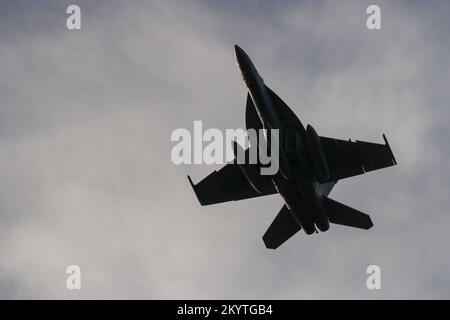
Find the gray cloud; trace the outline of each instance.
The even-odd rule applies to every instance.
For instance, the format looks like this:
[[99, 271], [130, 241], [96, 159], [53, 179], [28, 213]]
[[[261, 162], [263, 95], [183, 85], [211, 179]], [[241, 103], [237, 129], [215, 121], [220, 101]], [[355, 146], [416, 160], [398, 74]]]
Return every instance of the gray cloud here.
[[[417, 298], [446, 298], [450, 297], [448, 215], [449, 166], [447, 162], [449, 55], [447, 3], [443, 1], [425, 5], [417, 2], [381, 2], [383, 30], [369, 32], [365, 27], [365, 9], [369, 2], [348, 1], [337, 4], [333, 2], [265, 2], [155, 1], [150, 3], [109, 1], [82, 2], [83, 30], [71, 32], [65, 29], [65, 7], [71, 1], [21, 2], [7, 5], [0, 12], [2, 26], [0, 88], [2, 98], [0, 124], [0, 252], [0, 298]], [[398, 160], [399, 166], [338, 183], [331, 197], [372, 214], [375, 226], [369, 233], [333, 225], [329, 232], [314, 236], [298, 235], [275, 252], [265, 250], [261, 237], [283, 202], [276, 196], [201, 208], [184, 176], [189, 172], [197, 181], [216, 167], [205, 166], [175, 166], [170, 162], [171, 130], [180, 127], [191, 128], [194, 120], [203, 119], [205, 127], [230, 128], [243, 127], [246, 92], [235, 64], [232, 44], [239, 43], [250, 55], [269, 86], [279, 93], [305, 123], [312, 123], [321, 135], [381, 142], [381, 132], [386, 132]], [[82, 266], [84, 288], [77, 293], [65, 289], [65, 267], [71, 263]], [[382, 267], [382, 291], [367, 291], [365, 269], [371, 263]]]

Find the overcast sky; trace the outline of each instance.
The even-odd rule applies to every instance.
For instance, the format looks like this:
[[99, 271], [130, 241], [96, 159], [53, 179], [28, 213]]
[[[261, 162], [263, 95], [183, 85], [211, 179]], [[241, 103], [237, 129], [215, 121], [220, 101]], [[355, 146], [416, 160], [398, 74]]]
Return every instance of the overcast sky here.
[[[296, 298], [363, 298], [450, 298], [449, 125], [450, 113], [449, 2], [374, 1], [175, 1], [27, 1], [0, 1], [0, 298]], [[346, 139], [350, 138], [382, 143], [382, 132], [386, 133], [399, 165], [339, 182], [329, 197], [370, 214], [375, 226], [367, 231], [332, 225], [328, 232], [310, 236], [300, 233], [275, 251], [265, 249], [261, 237], [283, 204], [279, 195], [201, 208], [187, 180], [187, 173], [197, 182], [220, 165], [175, 166], [170, 159], [172, 131], [177, 128], [193, 129], [193, 120], [203, 120], [204, 128], [243, 128], [246, 90], [236, 65], [233, 46], [236, 42], [249, 54], [267, 84], [287, 102], [304, 124], [311, 123], [320, 135]], [[82, 290], [70, 292], [66, 287], [66, 267], [72, 263], [82, 267]], [[82, 30], [66, 30], [66, 7], [70, 4], [81, 4]], [[381, 8], [382, 30], [366, 29], [366, 7], [376, 2]], [[372, 264], [381, 266], [382, 290], [366, 289], [366, 267]]]

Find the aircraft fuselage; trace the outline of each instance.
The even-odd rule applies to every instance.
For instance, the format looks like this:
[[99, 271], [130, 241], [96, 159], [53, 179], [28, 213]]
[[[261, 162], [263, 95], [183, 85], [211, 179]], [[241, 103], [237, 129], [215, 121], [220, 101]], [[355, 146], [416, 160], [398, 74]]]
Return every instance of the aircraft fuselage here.
[[[277, 173], [271, 177], [272, 182], [278, 192], [283, 198], [295, 221], [304, 229], [305, 233], [310, 234], [316, 232], [316, 227], [322, 231], [326, 231], [329, 227], [329, 220], [323, 207], [322, 198], [323, 190], [317, 180], [308, 168], [296, 165], [294, 167], [289, 159], [288, 152], [285, 148], [285, 132], [286, 130], [272, 101], [262, 78], [257, 71], [247, 54], [240, 47], [235, 46], [236, 59], [238, 64], [259, 118], [264, 129], [270, 130], [275, 129], [279, 129], [279, 169]], [[303, 146], [296, 156], [303, 159], [302, 163], [309, 163], [310, 159], [306, 153], [307, 148], [304, 139], [304, 127], [301, 133]]]

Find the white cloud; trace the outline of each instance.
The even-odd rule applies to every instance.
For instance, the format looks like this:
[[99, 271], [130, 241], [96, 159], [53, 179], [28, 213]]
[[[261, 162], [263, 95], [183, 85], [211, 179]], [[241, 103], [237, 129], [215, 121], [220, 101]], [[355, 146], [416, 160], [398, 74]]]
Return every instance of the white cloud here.
[[[434, 67], [437, 48], [432, 45], [436, 39], [427, 37], [427, 24], [408, 18], [402, 4], [383, 4], [383, 30], [376, 34], [364, 29], [364, 4], [349, 1], [346, 5], [286, 4], [290, 9], [276, 8], [270, 13], [254, 4], [241, 7], [237, 4], [215, 8], [199, 2], [155, 2], [148, 6], [136, 1], [128, 7], [120, 4], [83, 4], [83, 29], [76, 33], [61, 29], [19, 33], [0, 45], [0, 91], [2, 95], [0, 139], [1, 201], [0, 248], [2, 255], [0, 283], [3, 297], [48, 298], [371, 298], [448, 297], [448, 292], [435, 277], [449, 265], [445, 226], [449, 223], [447, 198], [448, 182], [441, 174], [449, 171], [446, 162], [437, 160], [445, 142], [433, 140], [433, 131], [447, 112], [429, 105], [434, 82], [427, 71]], [[234, 41], [247, 50], [267, 82], [289, 103], [304, 123], [312, 123], [321, 135], [381, 141], [381, 132], [386, 131], [400, 166], [338, 183], [332, 197], [371, 213], [376, 227], [368, 232], [335, 226], [326, 233], [309, 237], [299, 234], [275, 252], [265, 250], [261, 237], [283, 202], [276, 196], [203, 208], [199, 206], [185, 176], [187, 170], [199, 181], [212, 167], [175, 167], [170, 161], [170, 134], [175, 127], [192, 127], [192, 120], [201, 119], [210, 127], [229, 128], [244, 126], [245, 89], [234, 62]], [[65, 289], [65, 267], [71, 263], [82, 266], [83, 290], [77, 293]], [[380, 264], [383, 275], [382, 292], [370, 292], [365, 288], [366, 270], [368, 264]], [[52, 2], [52, 18], [59, 20]]]

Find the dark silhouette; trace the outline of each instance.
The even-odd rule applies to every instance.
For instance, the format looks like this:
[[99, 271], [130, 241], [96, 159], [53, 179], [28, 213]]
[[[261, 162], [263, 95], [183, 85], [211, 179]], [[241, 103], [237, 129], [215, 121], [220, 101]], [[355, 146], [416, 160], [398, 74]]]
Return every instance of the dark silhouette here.
[[[234, 200], [238, 200], [278, 193], [283, 197], [285, 203], [263, 237], [266, 247], [273, 249], [278, 247], [302, 228], [308, 234], [329, 229], [329, 222], [368, 230], [374, 225], [368, 215], [338, 202], [327, 197], [338, 180], [394, 165], [396, 161], [384, 134], [385, 145], [360, 141], [342, 140], [318, 136], [311, 124], [305, 128], [297, 117], [291, 110], [272, 90], [266, 86], [249, 57], [237, 44], [235, 50], [237, 61], [248, 89], [246, 112], [246, 127], [256, 129], [279, 129], [279, 171], [273, 175], [261, 175], [260, 170], [261, 166], [260, 161], [256, 164], [238, 164], [235, 160], [218, 171], [215, 171], [196, 185], [188, 178], [201, 204], [207, 205]], [[239, 146], [235, 143], [235, 156]], [[251, 147], [244, 152], [248, 154]]]

